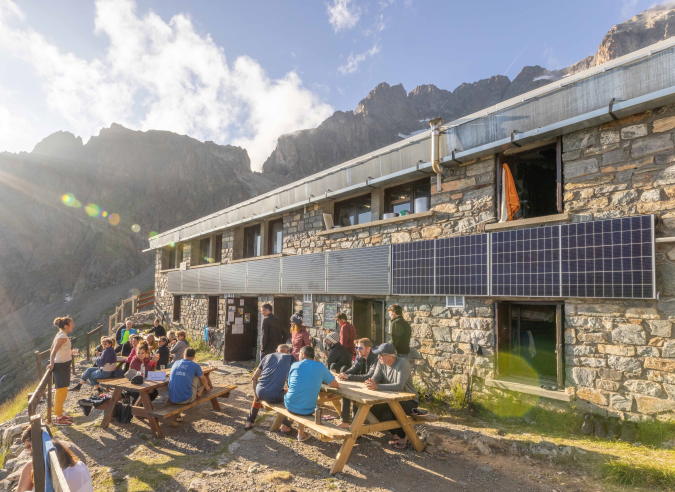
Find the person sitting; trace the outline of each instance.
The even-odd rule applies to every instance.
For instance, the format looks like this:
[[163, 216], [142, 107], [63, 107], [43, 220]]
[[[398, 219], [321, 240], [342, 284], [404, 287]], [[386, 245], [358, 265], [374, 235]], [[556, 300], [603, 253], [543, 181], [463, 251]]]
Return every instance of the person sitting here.
[[124, 372], [128, 371], [130, 366], [131, 361], [135, 358], [136, 354], [137, 346], [140, 341], [142, 341], [142, 337], [139, 335], [132, 335], [128, 342], [132, 348], [124, 363]]
[[[363, 382], [373, 377], [378, 361], [378, 357], [372, 351], [372, 341], [367, 338], [356, 340], [356, 350], [358, 355], [351, 368], [337, 375], [337, 379], [344, 381], [349, 380]], [[353, 405], [349, 399], [343, 397], [341, 411], [341, 422], [338, 427], [349, 429], [350, 416], [356, 412], [357, 406], [355, 402]], [[350, 413], [350, 407], [353, 407], [351, 415]]]
[[146, 340], [148, 344], [151, 351], [156, 351], [158, 348], [158, 343], [156, 340], [154, 335], [150, 334], [146, 335]]
[[102, 354], [96, 361], [96, 367], [90, 367], [86, 369], [78, 383], [69, 390], [72, 391], [79, 391], [84, 383], [88, 381], [90, 385], [94, 387], [95, 390], [99, 390], [98, 380], [111, 378], [117, 365], [117, 356], [114, 349], [115, 342], [113, 338], [109, 337], [103, 337], [101, 341], [104, 349]]
[[[208, 391], [211, 387], [199, 364], [194, 362], [196, 352], [194, 348], [187, 348], [185, 351], [185, 357], [175, 362], [172, 367], [170, 374], [168, 391], [170, 401], [177, 404], [186, 404], [191, 403], [201, 396], [203, 391]], [[179, 421], [180, 417], [175, 420]]]
[[139, 341], [136, 347], [134, 357], [129, 364], [129, 370], [134, 370], [140, 372], [144, 366], [144, 371], [141, 375], [145, 378], [147, 375], [147, 371], [152, 370], [156, 367], [156, 364], [159, 359], [159, 354], [151, 358], [149, 347], [147, 341]]
[[350, 367], [352, 363], [352, 354], [347, 348], [341, 345], [337, 332], [331, 332], [326, 336], [325, 340], [327, 348], [327, 355], [326, 366], [332, 371], [338, 373], [342, 372]]
[[176, 333], [176, 341], [170, 351], [171, 354], [173, 354], [173, 361], [174, 363], [184, 358], [184, 354], [185, 350], [189, 347], [189, 343], [186, 339], [186, 332], [181, 330]]
[[290, 320], [291, 324], [291, 339], [292, 349], [291, 353], [296, 360], [298, 361], [300, 349], [304, 346], [310, 345], [311, 343], [308, 331], [307, 330], [303, 323], [302, 317], [298, 315], [293, 315]]
[[[129, 341], [132, 335], [138, 335], [138, 331], [133, 328], [133, 322], [127, 318], [125, 326], [122, 330], [118, 330], [119, 334], [119, 338], [116, 340], [119, 348], [115, 351], [122, 354], [122, 356], [126, 356], [130, 354], [132, 347]], [[116, 336], [117, 339], [117, 333]]]
[[277, 403], [282, 401], [285, 393], [284, 387], [292, 364], [296, 361], [291, 354], [288, 345], [282, 344], [277, 347], [276, 353], [265, 355], [262, 359], [260, 364], [252, 376], [252, 381], [254, 396], [253, 402], [245, 428], [247, 430], [251, 429], [256, 419], [263, 400], [269, 403]]
[[167, 334], [166, 329], [160, 324], [160, 320], [159, 318], [155, 318], [154, 322], [154, 326], [148, 332], [148, 334], [153, 334], [158, 338], [165, 336], [166, 338]]
[[[378, 357], [379, 361], [372, 378], [365, 381], [366, 387], [371, 390], [403, 392], [417, 395], [417, 391], [413, 383], [411, 367], [407, 358], [397, 356], [394, 346], [390, 343], [384, 343], [372, 350]], [[370, 411], [380, 422], [394, 420], [395, 416], [389, 404], [372, 405]], [[388, 443], [399, 449], [404, 449], [407, 444], [407, 436], [401, 427], [389, 431], [395, 438]], [[418, 407], [418, 396], [413, 400], [401, 401], [400, 404], [406, 415], [411, 415], [413, 410]]]
[[[329, 384], [331, 387], [338, 388], [339, 384], [326, 366], [314, 360], [315, 352], [311, 346], [304, 346], [300, 351], [300, 361], [291, 365], [288, 381], [288, 390], [284, 398], [285, 407], [291, 412], [303, 416], [312, 415], [317, 405], [318, 396], [323, 383]], [[299, 424], [297, 440], [302, 442], [310, 437], [304, 432], [304, 424]], [[284, 418], [280, 431], [285, 434], [291, 431], [291, 422], [288, 418]]]
[[169, 364], [169, 360], [170, 352], [168, 345], [168, 340], [166, 336], [161, 336], [159, 339], [157, 353], [159, 357], [157, 364], [158, 369], [168, 368]]

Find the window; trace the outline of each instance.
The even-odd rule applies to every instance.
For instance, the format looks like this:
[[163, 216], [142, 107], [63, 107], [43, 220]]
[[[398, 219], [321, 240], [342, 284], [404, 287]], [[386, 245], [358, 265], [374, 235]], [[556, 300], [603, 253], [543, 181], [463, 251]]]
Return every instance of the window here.
[[199, 256], [197, 259], [197, 264], [200, 265], [207, 264], [212, 262], [209, 252], [211, 242], [211, 238], [204, 238], [199, 241]]
[[261, 242], [260, 225], [256, 225], [244, 229], [244, 258], [249, 258], [261, 256]]
[[462, 296], [446, 296], [446, 307], [449, 308], [453, 308], [458, 307], [462, 308], [465, 307], [465, 298]]
[[283, 219], [279, 219], [269, 223], [269, 229], [268, 254], [278, 254], [282, 253], [283, 227]]
[[222, 235], [217, 235], [216, 237], [215, 235], [214, 245], [214, 249], [213, 254], [214, 262], [219, 263], [222, 261]]
[[183, 260], [183, 244], [177, 245], [173, 245], [166, 248], [165, 249], [162, 256], [162, 269], [172, 269], [179, 268], [180, 264]]
[[312, 302], [312, 294], [303, 294], [303, 302]]
[[180, 322], [181, 314], [181, 295], [174, 295], [173, 298], [173, 321]]
[[369, 194], [341, 202], [335, 204], [335, 215], [337, 218], [337, 225], [343, 227], [367, 223], [371, 221], [371, 195]]
[[409, 213], [418, 213], [430, 210], [431, 184], [429, 178], [425, 178], [421, 180], [388, 189], [385, 192], [386, 212], [389, 213], [401, 214], [402, 212]]

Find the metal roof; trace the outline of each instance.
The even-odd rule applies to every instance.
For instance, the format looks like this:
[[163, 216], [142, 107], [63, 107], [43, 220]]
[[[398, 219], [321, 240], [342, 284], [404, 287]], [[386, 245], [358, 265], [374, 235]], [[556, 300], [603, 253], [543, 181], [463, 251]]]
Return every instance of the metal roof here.
[[[455, 161], [468, 160], [509, 148], [514, 141], [521, 144], [563, 134], [609, 121], [616, 117], [621, 117], [675, 101], [675, 38], [671, 38], [576, 74], [443, 125], [439, 151], [445, 166], [453, 165], [453, 150]], [[365, 189], [432, 172], [430, 160], [430, 130], [284, 186], [150, 238], [149, 250], [226, 229], [250, 221], [281, 214], [308, 204], [338, 198]]]

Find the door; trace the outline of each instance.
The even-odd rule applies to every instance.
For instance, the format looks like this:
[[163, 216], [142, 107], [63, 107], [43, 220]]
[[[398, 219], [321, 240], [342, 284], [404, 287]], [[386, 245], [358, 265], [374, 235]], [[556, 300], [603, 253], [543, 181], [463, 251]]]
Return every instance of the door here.
[[354, 299], [353, 304], [353, 319], [352, 323], [356, 326], [357, 338], [369, 338], [375, 346], [383, 343], [383, 316], [384, 302], [382, 301], [367, 299]]
[[217, 324], [218, 314], [218, 306], [219, 296], [209, 296], [208, 301], [209, 299], [208, 312], [208, 319], [207, 326], [213, 328], [217, 328], [218, 322]]
[[253, 297], [246, 298], [234, 298], [232, 303], [227, 299], [228, 320], [229, 314], [233, 309], [235, 321], [226, 323], [225, 332], [224, 357], [226, 362], [247, 361], [255, 359], [257, 352], [258, 324], [258, 305], [257, 298]]
[[284, 342], [290, 341], [290, 317], [294, 314], [293, 305], [293, 297], [274, 297], [274, 315], [281, 321], [284, 332]]

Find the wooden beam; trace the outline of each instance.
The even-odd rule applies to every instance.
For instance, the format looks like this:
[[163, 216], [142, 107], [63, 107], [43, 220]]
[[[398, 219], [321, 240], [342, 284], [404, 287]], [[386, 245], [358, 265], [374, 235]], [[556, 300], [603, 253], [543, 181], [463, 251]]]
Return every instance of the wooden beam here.
[[41, 418], [39, 415], [35, 415], [30, 418], [31, 436], [32, 448], [31, 453], [33, 470], [34, 492], [44, 492], [45, 488], [46, 473], [42, 442], [42, 429]]
[[570, 218], [568, 213], [560, 213], [562, 214], [557, 214], [539, 217], [510, 221], [502, 223], [496, 223], [486, 224], [485, 228], [486, 232], [499, 230], [521, 228], [541, 225], [546, 225], [561, 222], [569, 222]]

